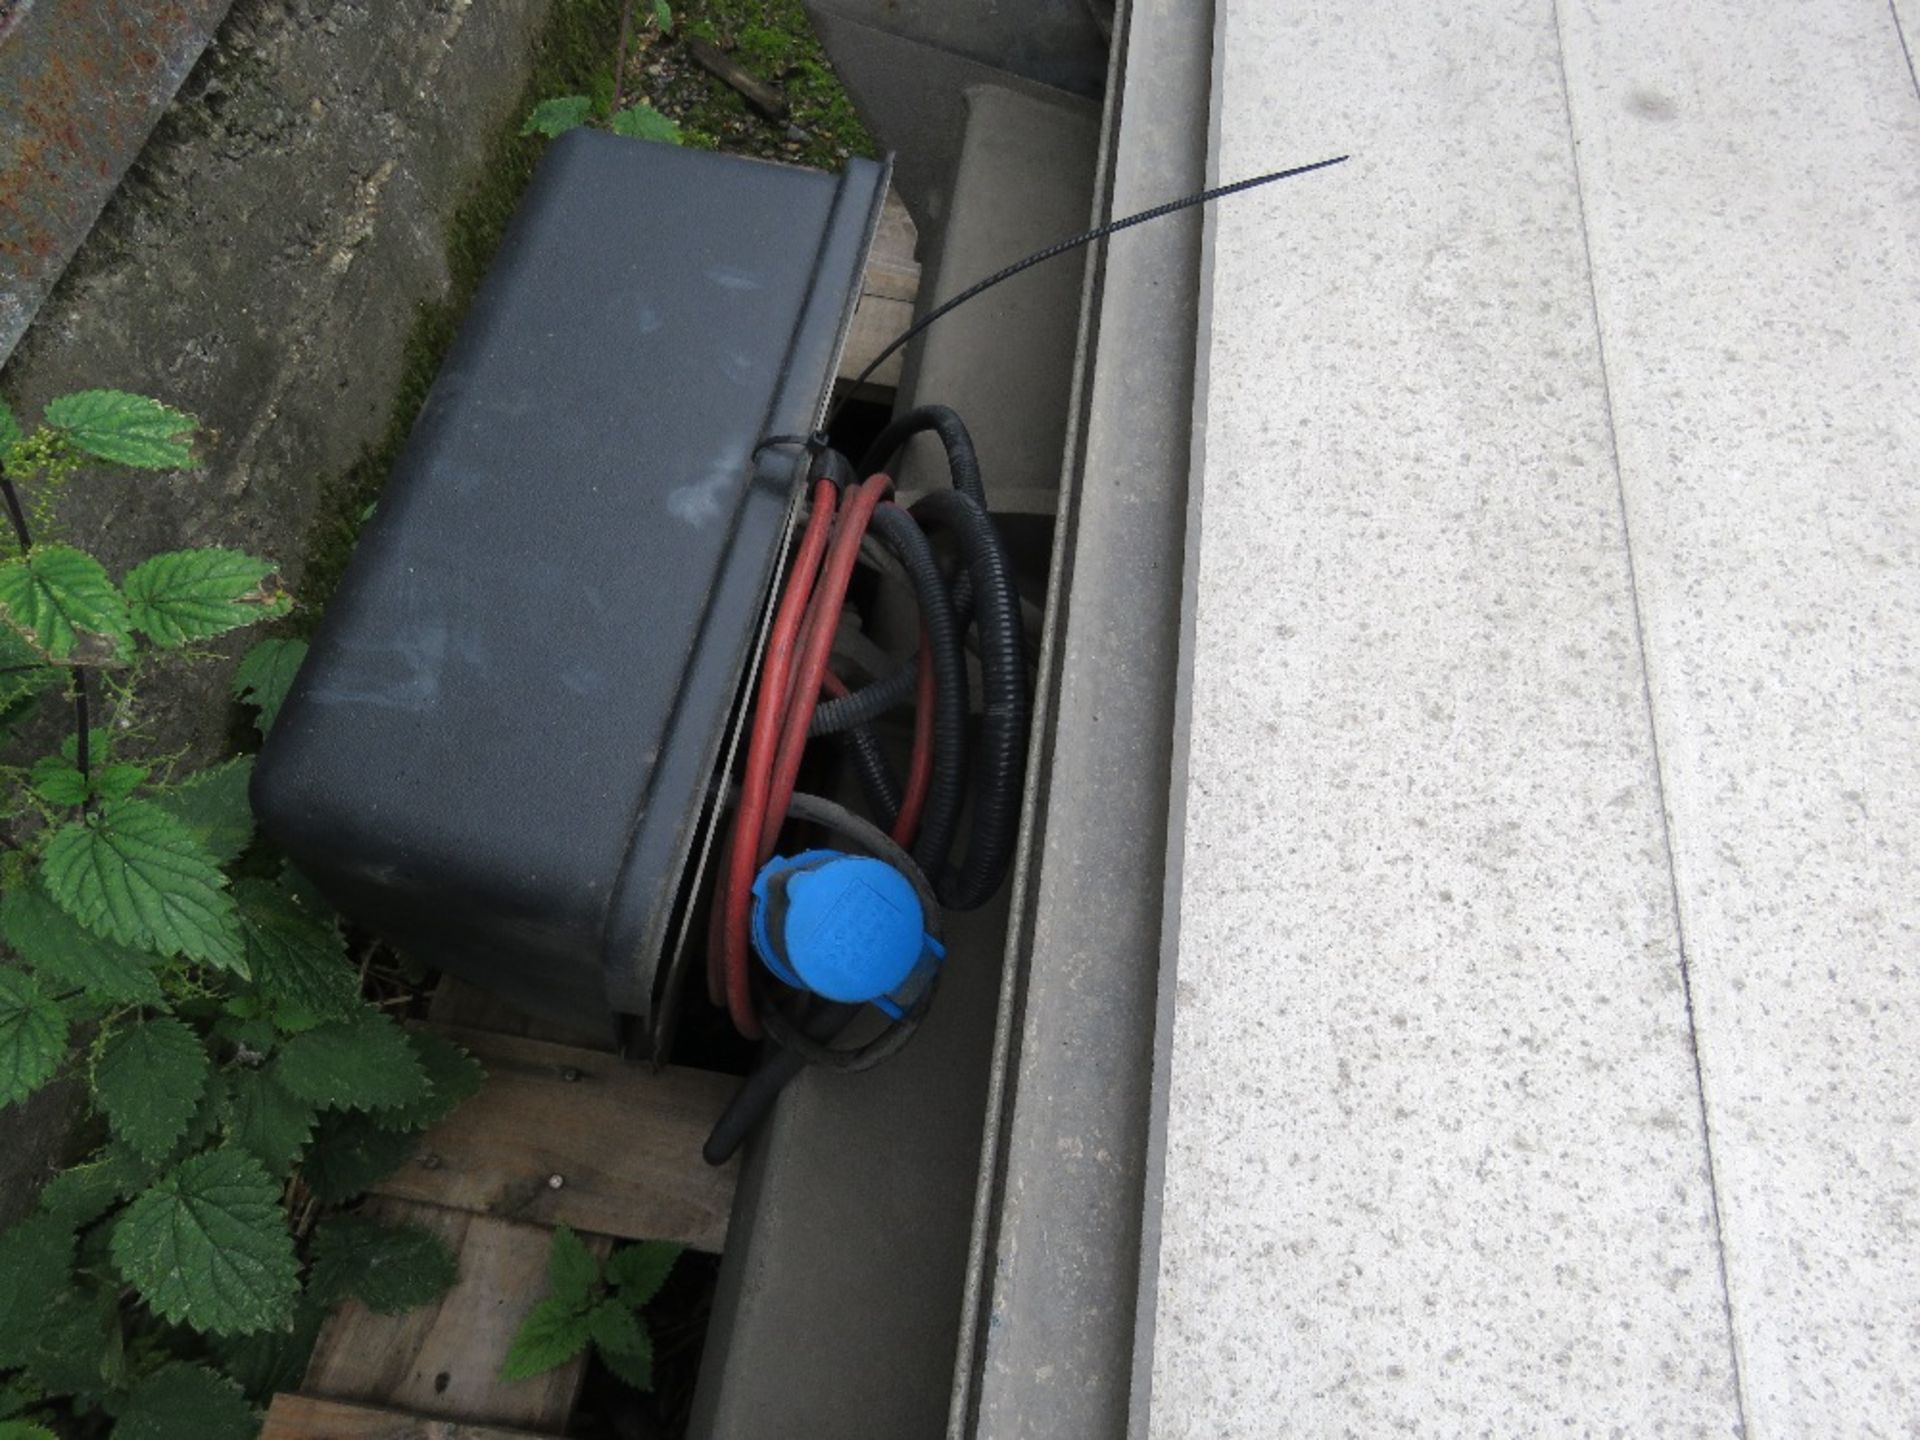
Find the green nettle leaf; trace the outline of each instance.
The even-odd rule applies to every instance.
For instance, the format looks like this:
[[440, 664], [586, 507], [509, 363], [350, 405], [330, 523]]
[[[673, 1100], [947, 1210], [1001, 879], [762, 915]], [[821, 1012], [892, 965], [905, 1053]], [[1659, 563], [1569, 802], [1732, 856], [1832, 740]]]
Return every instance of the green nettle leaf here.
[[68, 672], [61, 668], [46, 664], [39, 652], [9, 625], [0, 624], [0, 726], [12, 727], [37, 709], [39, 698], [49, 690], [67, 684]]
[[652, 0], [652, 6], [655, 23], [662, 32], [670, 34], [673, 28], [673, 15], [667, 0]]
[[312, 1194], [324, 1205], [337, 1205], [353, 1199], [400, 1168], [413, 1154], [418, 1143], [414, 1134], [383, 1129], [373, 1124], [364, 1114], [335, 1112], [322, 1115], [312, 1144], [301, 1164], [301, 1175]]
[[89, 995], [105, 1002], [163, 1006], [164, 994], [153, 968], [159, 957], [93, 934], [53, 903], [37, 876], [10, 887], [0, 899], [0, 929], [11, 947], [45, 984], [55, 988], [78, 986]]
[[253, 1155], [276, 1178], [284, 1176], [312, 1136], [317, 1112], [313, 1104], [288, 1092], [267, 1070], [241, 1067], [232, 1074], [228, 1124], [231, 1141]]
[[134, 1200], [113, 1226], [111, 1248], [115, 1266], [160, 1317], [215, 1334], [241, 1334], [288, 1324], [298, 1286], [298, 1262], [280, 1202], [280, 1186], [251, 1154], [227, 1147], [192, 1156]]
[[515, 1335], [500, 1369], [502, 1378], [510, 1381], [529, 1378], [564, 1364], [584, 1351], [592, 1338], [585, 1308], [551, 1297], [533, 1307]]
[[62, 432], [76, 447], [100, 459], [138, 468], [179, 469], [192, 464], [191, 439], [197, 424], [193, 418], [148, 397], [104, 389], [74, 393], [49, 402], [42, 415], [47, 425]]
[[159, 1369], [136, 1384], [122, 1403], [112, 1440], [254, 1440], [260, 1426], [239, 1384], [203, 1366], [174, 1362]]
[[78, 807], [91, 796], [111, 800], [126, 798], [151, 774], [146, 767], [125, 763], [108, 763], [97, 753], [93, 756], [89, 774], [83, 775], [74, 760], [66, 756], [44, 757], [33, 765], [29, 778], [30, 787], [50, 804], [60, 807]]
[[157, 554], [127, 574], [122, 584], [133, 626], [162, 648], [174, 648], [287, 612], [292, 601], [279, 584], [274, 564], [235, 550], [211, 547]]
[[676, 122], [643, 102], [619, 111], [611, 117], [610, 126], [614, 133], [633, 138], [675, 144], [681, 143], [680, 127]]
[[27, 555], [0, 562], [0, 616], [40, 653], [54, 661], [99, 665], [129, 658], [131, 651], [130, 621], [126, 603], [98, 560], [83, 552], [64, 545], [38, 545]]
[[457, 1278], [457, 1263], [445, 1243], [427, 1230], [413, 1225], [388, 1226], [359, 1215], [340, 1215], [324, 1220], [315, 1232], [308, 1289], [326, 1304], [350, 1298], [358, 1299], [376, 1314], [397, 1315], [434, 1301], [451, 1289]]
[[668, 1242], [648, 1241], [624, 1246], [613, 1254], [606, 1267], [606, 1276], [622, 1302], [636, 1310], [655, 1298], [683, 1251], [683, 1247]]
[[307, 641], [271, 637], [254, 646], [238, 665], [234, 680], [234, 692], [238, 699], [259, 709], [258, 725], [263, 735], [270, 732], [308, 650]]
[[479, 1063], [463, 1049], [444, 1036], [429, 1030], [408, 1030], [408, 1041], [427, 1073], [432, 1090], [425, 1099], [409, 1105], [380, 1109], [370, 1115], [374, 1123], [387, 1128], [412, 1131], [428, 1128], [446, 1118], [459, 1105], [478, 1091], [486, 1075]]
[[83, 804], [88, 797], [90, 788], [87, 780], [73, 763], [61, 757], [46, 757], [34, 763], [29, 774], [29, 787], [50, 804], [62, 807], [74, 807]]
[[72, 1231], [87, 1226], [105, 1215], [117, 1203], [150, 1183], [159, 1168], [122, 1147], [111, 1147], [94, 1160], [69, 1168], [43, 1186], [39, 1199], [39, 1212]]
[[274, 1075], [289, 1091], [322, 1107], [363, 1110], [416, 1103], [431, 1093], [428, 1076], [400, 1026], [370, 1008], [346, 1020], [333, 1021], [288, 1039], [271, 1066]]
[[600, 1353], [602, 1361], [610, 1371], [627, 1384], [640, 1391], [651, 1391], [653, 1383], [653, 1350], [651, 1337], [643, 1327], [639, 1331], [641, 1344], [638, 1350], [629, 1353], [601, 1347]]
[[645, 1344], [645, 1332], [635, 1314], [618, 1300], [609, 1299], [599, 1302], [589, 1313], [589, 1325], [594, 1344], [604, 1353], [637, 1354]]
[[42, 1308], [47, 1298], [70, 1287], [75, 1247], [73, 1230], [50, 1217], [36, 1216], [20, 1222], [0, 1234], [0, 1370], [23, 1364], [33, 1349], [42, 1325]]
[[280, 886], [264, 880], [244, 880], [233, 886], [247, 948], [248, 969], [259, 992], [275, 1004], [295, 1007], [322, 1019], [352, 1017], [360, 1007], [358, 976], [347, 960], [344, 942], [331, 916], [316, 918]]
[[555, 1298], [571, 1304], [585, 1304], [600, 1277], [600, 1263], [570, 1227], [562, 1224], [553, 1233], [548, 1262], [548, 1278]]
[[200, 772], [154, 798], [154, 802], [182, 823], [218, 865], [224, 866], [239, 858], [253, 839], [254, 821], [248, 794], [254, 763], [253, 756], [241, 756]]
[[523, 124], [520, 133], [524, 135], [539, 134], [552, 139], [585, 123], [591, 113], [592, 101], [589, 96], [573, 95], [551, 98], [536, 105]]
[[116, 1137], [143, 1157], [162, 1159], [186, 1133], [199, 1107], [211, 1069], [207, 1054], [196, 1032], [175, 1018], [158, 1017], [132, 1023], [114, 1032], [106, 1042], [93, 1078], [95, 1096]]
[[67, 1022], [58, 1005], [45, 995], [28, 975], [16, 971], [0, 970], [0, 1108], [14, 1103], [37, 1091], [53, 1074], [66, 1050]]
[[265, 1331], [246, 1336], [220, 1338], [213, 1343], [222, 1368], [258, 1403], [267, 1403], [275, 1393], [297, 1390], [305, 1373], [320, 1330], [331, 1307], [317, 1301], [310, 1293], [304, 1291], [296, 1304], [292, 1329]]
[[69, 1278], [63, 1288], [40, 1297], [36, 1334], [21, 1367], [48, 1394], [85, 1396], [89, 1403], [125, 1384], [125, 1351], [118, 1310], [118, 1288]]
[[89, 929], [128, 945], [152, 949], [164, 956], [182, 955], [245, 976], [244, 949], [232, 896], [225, 890], [226, 878], [204, 847], [184, 824], [154, 802], [130, 799], [105, 804], [93, 815], [60, 828], [48, 844], [41, 872], [50, 897]]

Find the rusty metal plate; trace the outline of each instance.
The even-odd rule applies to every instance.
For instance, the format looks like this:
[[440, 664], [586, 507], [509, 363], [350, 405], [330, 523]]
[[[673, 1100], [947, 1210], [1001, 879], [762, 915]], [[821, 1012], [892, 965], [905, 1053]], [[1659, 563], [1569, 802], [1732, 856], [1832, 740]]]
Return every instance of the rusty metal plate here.
[[0, 0], [0, 364], [5, 362], [228, 10], [228, 0]]

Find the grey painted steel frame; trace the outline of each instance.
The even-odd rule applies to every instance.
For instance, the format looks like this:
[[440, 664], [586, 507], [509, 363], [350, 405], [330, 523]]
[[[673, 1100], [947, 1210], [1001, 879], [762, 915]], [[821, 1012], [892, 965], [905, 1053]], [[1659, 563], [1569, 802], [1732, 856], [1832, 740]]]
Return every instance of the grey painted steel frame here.
[[[1091, 264], [1075, 384], [1077, 422], [1064, 469], [1034, 743], [1003, 992], [950, 1437], [1120, 1436], [1128, 1421], [1150, 1108], [1184, 556], [1202, 217], [1195, 209], [1120, 237]], [[1101, 156], [1100, 217], [1123, 214], [1202, 188], [1212, 76], [1212, 5], [1183, 0], [1132, 0], [1118, 22]]]

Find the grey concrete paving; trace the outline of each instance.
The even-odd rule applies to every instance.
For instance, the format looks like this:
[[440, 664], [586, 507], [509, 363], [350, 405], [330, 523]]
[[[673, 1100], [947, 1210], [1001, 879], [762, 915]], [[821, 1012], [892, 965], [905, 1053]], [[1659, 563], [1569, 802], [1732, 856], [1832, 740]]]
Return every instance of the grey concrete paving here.
[[1222, 0], [1216, 21], [1215, 176], [1223, 180], [1352, 149], [1349, 167], [1218, 208], [1210, 223], [1211, 330], [1200, 341], [1200, 435], [1189, 524], [1186, 769], [1174, 792], [1170, 949], [1164, 977], [1162, 1183], [1150, 1200], [1147, 1275], [1156, 1288], [1136, 1430], [1152, 1437], [1540, 1433], [1728, 1436], [1740, 1417], [1670, 870], [1552, 4], [1496, 0], [1443, 7]]
[[1749, 1438], [1920, 1433], [1920, 871], [1920, 490], [1920, 102], [1891, 12], [1881, 0], [1833, 0], [1812, 6], [1564, 7], [1561, 16], [1579, 161], [1699, 1045]]

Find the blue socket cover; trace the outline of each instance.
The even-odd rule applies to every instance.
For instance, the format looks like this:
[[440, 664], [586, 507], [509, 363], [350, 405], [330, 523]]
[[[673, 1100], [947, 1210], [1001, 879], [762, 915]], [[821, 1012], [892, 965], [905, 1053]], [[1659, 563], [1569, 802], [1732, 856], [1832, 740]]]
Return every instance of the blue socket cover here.
[[872, 1004], [897, 1019], [916, 1001], [945, 951], [925, 930], [919, 896], [904, 874], [883, 860], [831, 850], [815, 850], [767, 861], [753, 885], [752, 943], [764, 963], [781, 981], [837, 1002]]

